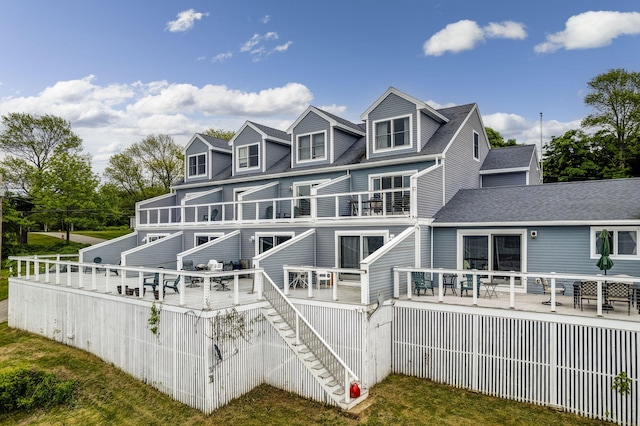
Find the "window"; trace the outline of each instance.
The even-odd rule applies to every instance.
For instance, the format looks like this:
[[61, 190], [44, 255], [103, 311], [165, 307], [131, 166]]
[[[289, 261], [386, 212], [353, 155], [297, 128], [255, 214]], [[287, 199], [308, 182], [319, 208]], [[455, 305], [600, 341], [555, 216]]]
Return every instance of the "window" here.
[[195, 246], [198, 246], [207, 243], [216, 239], [220, 237], [224, 236], [224, 233], [196, 233], [195, 235], [194, 233]]
[[410, 116], [409, 116], [382, 121], [378, 121], [373, 123], [374, 131], [375, 150], [381, 150], [411, 147]]
[[473, 155], [474, 159], [479, 159], [479, 134], [475, 132], [473, 134]]
[[143, 240], [143, 242], [150, 243], [159, 240], [168, 236], [170, 235], [166, 233], [157, 234], [153, 234], [149, 233]]
[[512, 229], [510, 230], [458, 230], [459, 264], [458, 268], [497, 271], [509, 271], [526, 272], [526, 243], [527, 229]]
[[337, 235], [337, 263], [340, 268], [357, 269], [360, 267], [360, 261], [367, 257], [383, 246], [388, 237], [388, 233], [380, 234], [355, 234], [349, 233], [347, 234]]
[[311, 134], [298, 136], [298, 161], [322, 160], [326, 159], [326, 142], [325, 132]]
[[[638, 229], [629, 227], [614, 227], [610, 228], [606, 228], [609, 235], [609, 242], [612, 258], [638, 258]], [[600, 258], [600, 249], [601, 241], [600, 234], [603, 228], [591, 228], [591, 258]]]
[[371, 190], [375, 191], [382, 190], [396, 190], [382, 192], [378, 194], [374, 194], [374, 198], [380, 199], [384, 201], [384, 205], [387, 213], [405, 213], [409, 211], [410, 207], [410, 177], [417, 171], [411, 171], [404, 174], [394, 174], [377, 176], [371, 177]]
[[200, 176], [206, 174], [206, 154], [202, 154], [194, 155], [188, 157], [188, 170], [189, 176]]
[[296, 216], [294, 217], [305, 216], [311, 216], [311, 201], [312, 201], [310, 197], [312, 188], [324, 182], [324, 181], [308, 182], [304, 182], [295, 184], [294, 189], [294, 195], [297, 197], [305, 197], [303, 198], [297, 198], [295, 202], [295, 206], [297, 207]]
[[270, 249], [291, 239], [296, 234], [292, 233], [266, 234], [265, 233], [256, 233], [257, 241], [256, 253], [260, 254]]
[[259, 164], [259, 144], [254, 144], [252, 145], [242, 146], [237, 148], [237, 169], [244, 169], [257, 168]]

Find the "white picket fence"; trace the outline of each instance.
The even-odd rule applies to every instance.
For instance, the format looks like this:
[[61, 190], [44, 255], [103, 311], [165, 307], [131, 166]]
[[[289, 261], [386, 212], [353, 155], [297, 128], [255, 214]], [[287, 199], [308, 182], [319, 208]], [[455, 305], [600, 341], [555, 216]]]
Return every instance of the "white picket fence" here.
[[[638, 425], [640, 361], [637, 357], [640, 346], [640, 325], [635, 322], [595, 318], [582, 318], [542, 313], [488, 309], [480, 311], [448, 305], [422, 304], [409, 301], [398, 301], [395, 306], [395, 319], [393, 327], [393, 370], [398, 373], [424, 378], [499, 397], [554, 407], [584, 416], [626, 424]], [[612, 388], [615, 377], [624, 372], [630, 379], [630, 393], [624, 396]]]

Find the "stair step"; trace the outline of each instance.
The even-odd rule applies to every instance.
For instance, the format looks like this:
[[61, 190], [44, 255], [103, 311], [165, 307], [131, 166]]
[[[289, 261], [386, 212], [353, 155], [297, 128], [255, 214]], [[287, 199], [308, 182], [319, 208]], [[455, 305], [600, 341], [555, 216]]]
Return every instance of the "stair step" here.
[[330, 372], [327, 369], [326, 371], [318, 375], [320, 378], [325, 379], [330, 378], [332, 377]]
[[332, 379], [332, 380], [326, 383], [325, 382], [325, 386], [330, 387], [338, 386], [340, 384], [334, 379]]
[[298, 350], [299, 353], [302, 354], [307, 354], [311, 352], [307, 346], [301, 344], [299, 349]]
[[290, 338], [295, 338], [296, 336], [295, 332], [291, 330], [288, 331], [288, 332], [284, 334], [285, 337]]
[[341, 387], [339, 387], [332, 393], [337, 396], [341, 396], [345, 394], [344, 389]]
[[302, 359], [305, 361], [310, 362], [317, 361], [317, 359], [315, 355], [311, 354], [310, 355]]

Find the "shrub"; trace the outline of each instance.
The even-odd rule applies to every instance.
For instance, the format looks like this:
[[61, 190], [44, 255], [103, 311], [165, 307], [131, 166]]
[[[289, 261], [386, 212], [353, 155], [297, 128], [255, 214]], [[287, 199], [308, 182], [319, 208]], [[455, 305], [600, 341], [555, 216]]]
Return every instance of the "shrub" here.
[[29, 411], [33, 409], [42, 408], [46, 408], [66, 403], [72, 399], [75, 387], [74, 382], [61, 380], [55, 374], [34, 370], [19, 369], [0, 374], [0, 412], [9, 412], [19, 410]]

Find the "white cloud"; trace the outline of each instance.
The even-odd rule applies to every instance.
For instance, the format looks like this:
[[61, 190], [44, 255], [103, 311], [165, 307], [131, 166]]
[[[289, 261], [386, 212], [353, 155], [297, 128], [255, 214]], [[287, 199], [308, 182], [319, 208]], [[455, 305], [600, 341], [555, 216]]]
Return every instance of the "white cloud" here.
[[200, 87], [189, 84], [172, 83], [162, 81], [99, 85], [95, 76], [91, 75], [81, 79], [58, 82], [33, 96], [13, 96], [0, 98], [0, 115], [16, 112], [24, 112], [37, 115], [50, 114], [59, 116], [71, 122], [72, 128], [83, 140], [84, 151], [93, 156], [94, 172], [102, 173], [111, 155], [121, 152], [125, 148], [154, 132], [172, 135], [177, 143], [184, 143], [196, 132], [212, 127], [237, 130], [245, 120], [261, 117], [261, 123], [284, 129], [312, 102], [313, 95], [307, 87], [299, 83], [289, 83], [283, 86], [251, 92], [234, 90], [224, 86], [207, 85]]
[[252, 58], [252, 62], [258, 62], [263, 58], [277, 52], [286, 52], [292, 43], [292, 41], [288, 41], [284, 44], [278, 45], [272, 48], [266, 45], [269, 42], [275, 41], [279, 39], [277, 32], [268, 32], [263, 35], [256, 33], [251, 38], [241, 45], [240, 50], [241, 53], [248, 53]]
[[193, 9], [188, 9], [177, 14], [177, 19], [173, 21], [168, 22], [165, 29], [171, 32], [181, 32], [186, 31], [190, 29], [195, 25], [195, 21], [202, 19], [203, 16], [208, 16], [208, 13], [197, 12]]
[[580, 128], [581, 120], [576, 120], [565, 122], [554, 120], [543, 121], [542, 126], [542, 133], [539, 119], [528, 119], [517, 114], [501, 113], [496, 113], [482, 116], [485, 125], [499, 132], [503, 137], [505, 141], [509, 139], [515, 139], [518, 144], [532, 144], [537, 146], [539, 156], [541, 151], [540, 145], [541, 135], [543, 145], [548, 144], [552, 137], [560, 136], [569, 130]]
[[547, 36], [546, 41], [535, 46], [534, 51], [538, 53], [551, 53], [563, 48], [567, 50], [596, 48], [609, 45], [616, 38], [622, 35], [635, 35], [640, 34], [640, 12], [591, 11], [590, 11], [570, 17], [566, 22], [564, 30]]
[[275, 52], [283, 52], [288, 50], [292, 43], [292, 41], [289, 41], [285, 43], [285, 44], [277, 46], [274, 49]]
[[265, 15], [260, 21], [264, 24], [268, 23], [269, 22], [271, 18], [270, 15]]
[[223, 62], [232, 57], [234, 53], [230, 52], [224, 52], [226, 53], [221, 53], [216, 55], [212, 58], [212, 62]]
[[320, 106], [319, 109], [333, 114], [339, 116], [343, 116], [348, 107], [344, 106], [340, 106], [335, 104], [331, 104], [331, 105]]
[[436, 33], [424, 43], [423, 48], [424, 54], [428, 56], [440, 56], [447, 52], [457, 53], [475, 48], [480, 43], [484, 42], [486, 38], [524, 39], [527, 35], [523, 24], [511, 21], [507, 21], [500, 23], [489, 23], [486, 27], [482, 28], [474, 21], [470, 20], [462, 20], [448, 25], [443, 29]]

